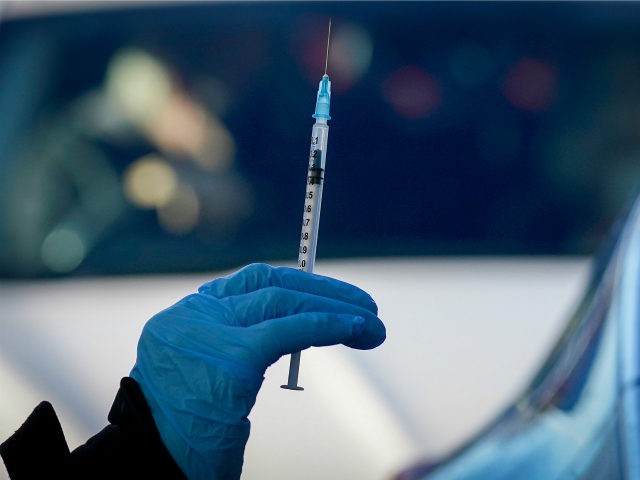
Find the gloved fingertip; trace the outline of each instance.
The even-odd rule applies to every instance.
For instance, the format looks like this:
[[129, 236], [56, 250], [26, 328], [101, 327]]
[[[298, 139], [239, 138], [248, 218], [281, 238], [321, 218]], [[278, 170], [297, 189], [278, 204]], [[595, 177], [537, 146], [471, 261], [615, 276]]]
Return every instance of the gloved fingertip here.
[[370, 296], [371, 300], [371, 304], [370, 311], [375, 315], [379, 314], [378, 313], [378, 307], [375, 301]]
[[[351, 340], [343, 344], [347, 346], [356, 349], [367, 350], [375, 348], [382, 344], [386, 339], [386, 329], [380, 318], [375, 318], [368, 320], [362, 319], [365, 321], [360, 325], [354, 326], [354, 333]], [[358, 333], [355, 332], [357, 328]]]

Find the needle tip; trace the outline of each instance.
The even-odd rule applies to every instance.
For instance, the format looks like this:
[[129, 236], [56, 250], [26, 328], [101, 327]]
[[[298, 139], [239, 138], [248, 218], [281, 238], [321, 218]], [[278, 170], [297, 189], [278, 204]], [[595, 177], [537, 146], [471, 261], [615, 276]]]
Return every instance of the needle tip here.
[[329, 18], [329, 22], [327, 40], [327, 47], [326, 51], [325, 68], [324, 74], [326, 77], [327, 73], [328, 65], [329, 50], [330, 42], [331, 30], [332, 20], [333, 19]]

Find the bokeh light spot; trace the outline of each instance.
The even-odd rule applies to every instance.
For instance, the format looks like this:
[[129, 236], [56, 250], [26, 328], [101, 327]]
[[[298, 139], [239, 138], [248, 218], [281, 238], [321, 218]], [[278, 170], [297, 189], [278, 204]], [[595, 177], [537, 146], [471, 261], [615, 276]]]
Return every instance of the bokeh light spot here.
[[190, 185], [180, 182], [177, 186], [175, 193], [169, 202], [161, 206], [158, 210], [158, 219], [162, 227], [171, 234], [186, 234], [193, 230], [198, 224], [200, 213], [200, 203], [197, 195], [195, 191]]
[[126, 197], [135, 205], [141, 208], [157, 208], [161, 207], [169, 202], [175, 194], [177, 182], [177, 177], [173, 168], [168, 162], [158, 155], [151, 154], [143, 157], [133, 162], [125, 172], [124, 177], [124, 189]]
[[86, 255], [86, 247], [82, 239], [78, 233], [68, 228], [56, 228], [45, 237], [41, 247], [41, 257], [44, 265], [51, 271], [57, 273], [67, 273], [72, 271], [77, 268], [84, 259]]
[[108, 96], [114, 100], [117, 104], [134, 123], [146, 124], [157, 112], [171, 92], [172, 82], [168, 70], [158, 61], [150, 55], [138, 49], [130, 48], [119, 52], [113, 59], [108, 68], [106, 83], [106, 89]]
[[[372, 36], [366, 29], [356, 24], [333, 19], [327, 71], [332, 80], [332, 91], [342, 93], [349, 90], [360, 79], [366, 74], [370, 67], [373, 55], [374, 45]], [[294, 48], [310, 82], [316, 85], [324, 71], [326, 55], [328, 25], [329, 19], [324, 17], [312, 17], [304, 20], [297, 26], [300, 33], [293, 38], [303, 38], [301, 45]]]
[[503, 86], [503, 91], [505, 96], [511, 104], [520, 109], [535, 112], [539, 112], [547, 110], [551, 105], [555, 99], [557, 94], [557, 84], [556, 71], [554, 67], [544, 62], [529, 58], [523, 58], [516, 63], [508, 73]]
[[224, 171], [232, 167], [236, 151], [236, 141], [227, 127], [216, 117], [212, 116], [209, 120], [207, 134], [205, 141], [200, 152], [194, 157], [194, 161], [204, 168], [213, 171]]
[[415, 119], [429, 116], [435, 113], [442, 101], [441, 87], [433, 76], [418, 66], [408, 66], [400, 69], [391, 74], [385, 81], [383, 85], [383, 96], [397, 114], [408, 119]]
[[373, 41], [369, 33], [364, 29], [356, 25], [349, 24], [345, 24], [337, 27], [332, 37], [332, 43], [329, 56], [329, 73], [333, 80], [334, 90], [338, 92], [346, 91], [362, 77], [368, 70], [371, 64], [373, 53]]

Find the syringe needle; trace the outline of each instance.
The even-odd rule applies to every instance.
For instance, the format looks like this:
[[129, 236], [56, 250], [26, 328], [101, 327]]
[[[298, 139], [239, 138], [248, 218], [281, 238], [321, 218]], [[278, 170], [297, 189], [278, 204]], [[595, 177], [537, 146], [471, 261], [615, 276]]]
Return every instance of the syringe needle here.
[[326, 57], [325, 64], [325, 68], [324, 75], [327, 75], [328, 66], [329, 50], [330, 43], [331, 27], [331, 17], [329, 20], [328, 34], [327, 39]]

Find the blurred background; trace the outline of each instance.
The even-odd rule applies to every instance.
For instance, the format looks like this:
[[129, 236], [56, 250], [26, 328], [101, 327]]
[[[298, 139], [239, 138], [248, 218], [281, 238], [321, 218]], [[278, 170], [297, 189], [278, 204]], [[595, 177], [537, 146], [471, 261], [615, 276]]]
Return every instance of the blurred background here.
[[[484, 425], [526, 384], [553, 344], [585, 283], [589, 262], [640, 185], [640, 4], [633, 2], [5, 2], [0, 5], [0, 277], [1, 326], [0, 431], [6, 438], [42, 398], [53, 400], [73, 446], [102, 425], [119, 380], [133, 363], [138, 332], [147, 318], [213, 276], [254, 261], [293, 265], [296, 261], [313, 109], [318, 82], [323, 74], [328, 19], [334, 20], [328, 73], [333, 86], [332, 115], [318, 251], [318, 272], [350, 280], [373, 293], [389, 326], [389, 341], [377, 352], [319, 351], [303, 355], [301, 380], [324, 394], [299, 396], [276, 389], [286, 375], [286, 364], [276, 364], [254, 412], [254, 428], [247, 455], [246, 478], [298, 478], [302, 468], [321, 478], [387, 478], [410, 460], [446, 453]], [[302, 463], [288, 466], [287, 451]]]

